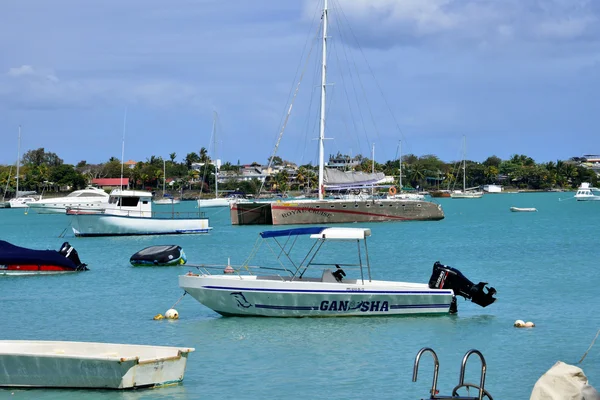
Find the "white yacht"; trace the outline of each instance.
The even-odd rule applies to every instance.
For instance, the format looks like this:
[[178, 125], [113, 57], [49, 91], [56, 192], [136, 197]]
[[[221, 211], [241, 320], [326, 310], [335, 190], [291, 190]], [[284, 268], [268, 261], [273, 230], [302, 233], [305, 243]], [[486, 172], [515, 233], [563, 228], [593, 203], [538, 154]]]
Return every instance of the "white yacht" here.
[[579, 201], [600, 201], [600, 189], [590, 186], [590, 183], [586, 182], [582, 182], [576, 193], [574, 197]]
[[109, 194], [103, 190], [92, 186], [88, 186], [84, 189], [78, 190], [72, 192], [66, 196], [53, 198], [43, 199], [28, 203], [29, 207], [39, 214], [66, 213], [67, 207], [72, 208], [82, 208], [86, 207], [95, 208], [101, 208], [107, 204], [109, 199]]

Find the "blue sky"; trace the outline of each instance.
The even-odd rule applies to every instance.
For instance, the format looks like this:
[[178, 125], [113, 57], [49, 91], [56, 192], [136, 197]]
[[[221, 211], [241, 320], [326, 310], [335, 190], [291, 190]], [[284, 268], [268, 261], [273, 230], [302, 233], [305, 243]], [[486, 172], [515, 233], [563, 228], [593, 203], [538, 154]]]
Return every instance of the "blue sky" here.
[[[218, 112], [218, 157], [235, 163], [266, 162], [272, 152], [289, 104], [289, 95], [304, 64], [302, 53], [311, 47], [319, 14], [317, 0], [178, 0], [174, 1], [144, 0], [26, 0], [0, 1], [0, 90], [0, 164], [14, 164], [17, 153], [17, 125], [22, 124], [21, 152], [41, 147], [56, 153], [68, 163], [98, 163], [121, 155], [124, 116], [126, 108], [125, 159], [144, 160], [151, 155], [167, 157], [175, 151], [180, 162], [187, 153], [211, 146], [212, 112]], [[526, 154], [541, 162], [600, 152], [600, 2], [593, 0], [329, 0], [331, 9], [328, 104], [326, 153], [369, 154], [375, 144], [375, 158], [381, 162], [396, 157], [400, 138], [404, 153], [435, 154], [445, 161], [460, 160], [462, 136], [467, 135], [467, 158], [480, 162], [492, 154], [505, 159], [514, 154]], [[285, 159], [300, 163], [317, 162], [316, 123], [318, 96], [316, 64], [309, 63], [277, 154]], [[314, 46], [312, 59], [321, 50]]]

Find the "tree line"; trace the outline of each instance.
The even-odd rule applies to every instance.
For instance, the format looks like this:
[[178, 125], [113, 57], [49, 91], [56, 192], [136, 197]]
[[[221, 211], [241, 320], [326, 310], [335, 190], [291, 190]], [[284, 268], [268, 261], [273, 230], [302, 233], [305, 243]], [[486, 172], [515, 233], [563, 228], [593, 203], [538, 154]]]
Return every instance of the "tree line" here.
[[[530, 156], [514, 154], [507, 161], [491, 155], [484, 162], [466, 161], [466, 180], [469, 188], [489, 184], [499, 184], [520, 189], [545, 190], [555, 188], [569, 189], [578, 187], [583, 182], [589, 182], [596, 187], [598, 178], [594, 171], [582, 165], [579, 159], [560, 160], [537, 164]], [[84, 159], [75, 165], [65, 164], [57, 154], [40, 149], [26, 151], [22, 158], [19, 170], [19, 190], [54, 192], [80, 189], [91, 183], [94, 178], [120, 178], [122, 169], [121, 161], [114, 157], [101, 164], [88, 164]], [[216, 168], [204, 147], [198, 152], [190, 152], [178, 163], [176, 153], [171, 153], [168, 159], [153, 155], [131, 168], [123, 167], [123, 176], [130, 179], [130, 188], [149, 190], [160, 189], [166, 176], [171, 191], [195, 190], [207, 193], [214, 191]], [[402, 160], [390, 160], [380, 164], [360, 155], [351, 158], [339, 153], [329, 158], [353, 160], [352, 170], [370, 172], [374, 170], [393, 177], [399, 183], [401, 169], [404, 188], [437, 189], [451, 189], [461, 187], [463, 170], [460, 162], [444, 162], [434, 155], [419, 156], [412, 154], [403, 155]], [[267, 177], [264, 185], [257, 179], [242, 182], [235, 178], [242, 168], [239, 161], [235, 165], [228, 161], [221, 165], [219, 172], [222, 176], [229, 176], [225, 183], [218, 183], [221, 190], [239, 190], [248, 193], [257, 193], [261, 186], [266, 190], [289, 191], [317, 189], [318, 167], [308, 163], [299, 167], [276, 156], [268, 160], [271, 166], [278, 167], [279, 172]], [[0, 165], [0, 190], [6, 195], [14, 194], [16, 186], [16, 165]], [[194, 163], [202, 164], [201, 168], [191, 168]], [[260, 163], [254, 162], [250, 166], [260, 167]], [[167, 174], [163, 174], [163, 161]]]

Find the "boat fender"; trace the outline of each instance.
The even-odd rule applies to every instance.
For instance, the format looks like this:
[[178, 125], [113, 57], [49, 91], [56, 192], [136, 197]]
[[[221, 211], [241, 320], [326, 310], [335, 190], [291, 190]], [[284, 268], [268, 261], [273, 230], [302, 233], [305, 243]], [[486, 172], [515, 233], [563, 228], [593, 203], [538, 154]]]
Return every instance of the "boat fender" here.
[[165, 314], [165, 318], [170, 319], [178, 319], [179, 317], [177, 310], [173, 309], [168, 309]]
[[390, 186], [388, 193], [393, 196], [394, 195], [397, 193], [397, 189], [393, 186], [391, 188]]
[[158, 314], [154, 316], [153, 319], [156, 320], [160, 320], [164, 319], [164, 316], [162, 314]]

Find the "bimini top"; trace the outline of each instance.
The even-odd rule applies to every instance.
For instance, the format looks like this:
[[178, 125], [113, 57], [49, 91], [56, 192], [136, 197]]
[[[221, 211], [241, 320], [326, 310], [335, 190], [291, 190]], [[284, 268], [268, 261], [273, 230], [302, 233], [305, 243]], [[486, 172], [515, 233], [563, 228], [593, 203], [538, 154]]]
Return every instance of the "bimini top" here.
[[268, 238], [288, 236], [311, 235], [310, 237], [314, 239], [332, 239], [336, 240], [365, 239], [366, 237], [371, 235], [371, 230], [367, 228], [342, 228], [334, 227], [336, 228], [316, 227], [308, 227], [304, 228], [297, 228], [281, 230], [260, 232], [261, 238]]

